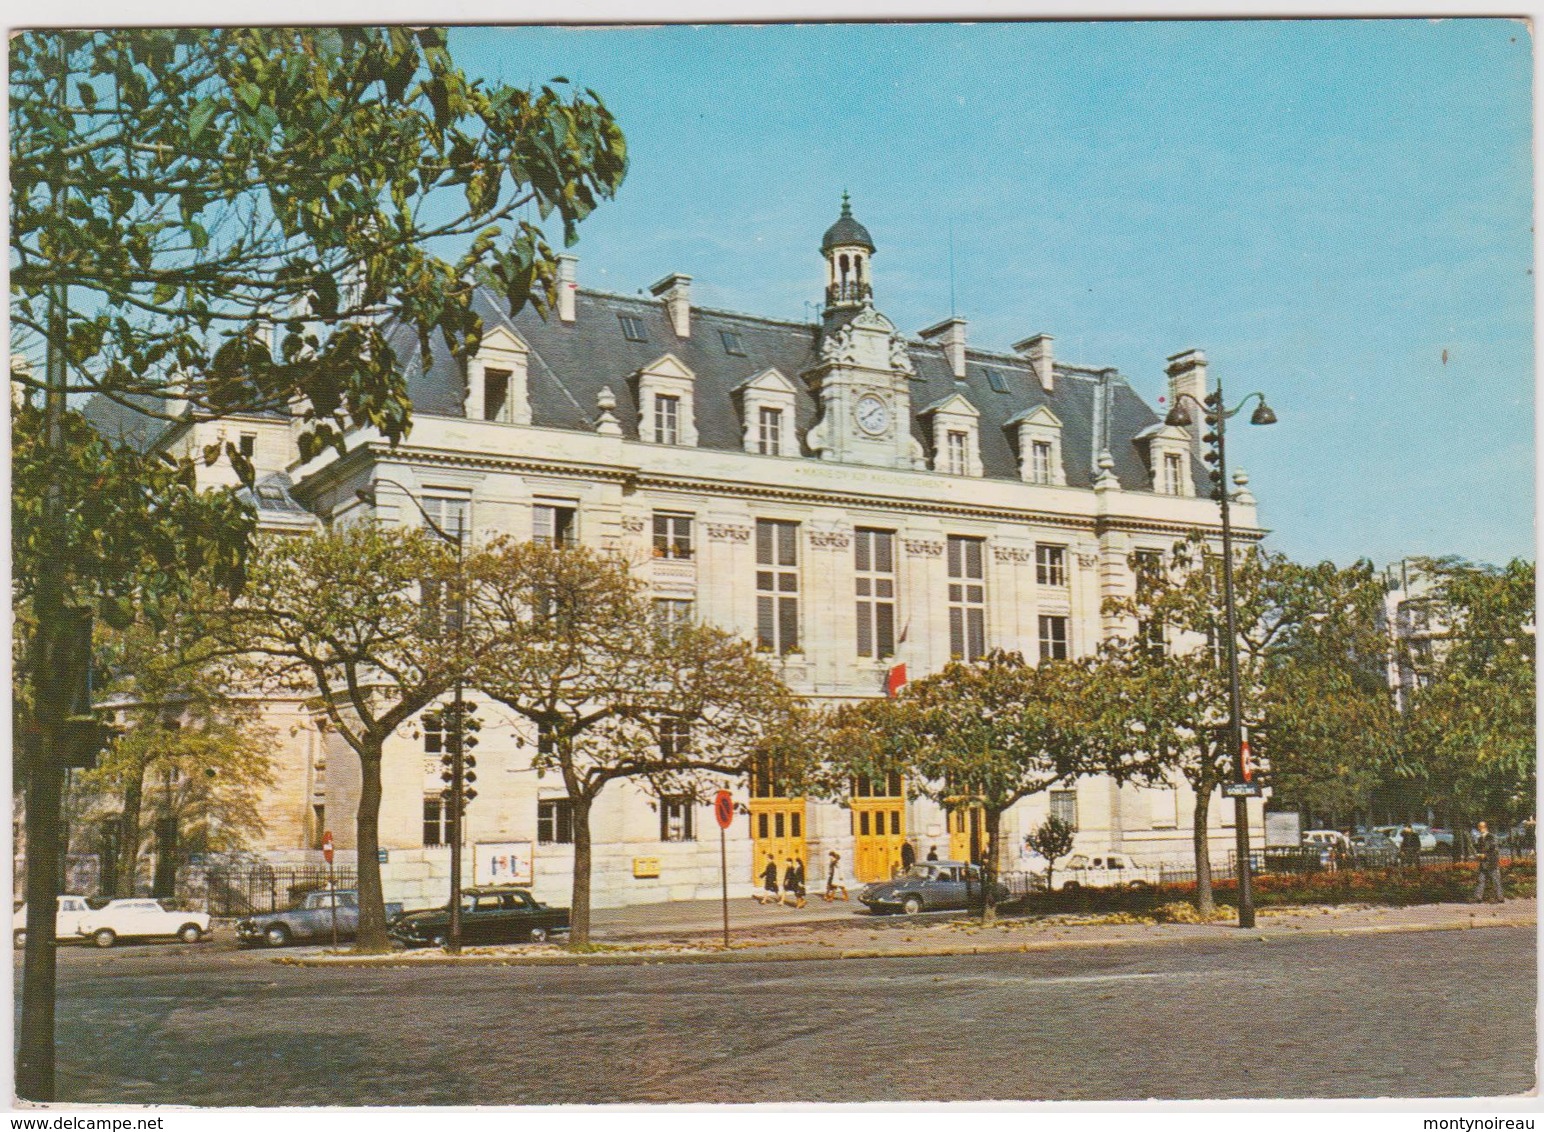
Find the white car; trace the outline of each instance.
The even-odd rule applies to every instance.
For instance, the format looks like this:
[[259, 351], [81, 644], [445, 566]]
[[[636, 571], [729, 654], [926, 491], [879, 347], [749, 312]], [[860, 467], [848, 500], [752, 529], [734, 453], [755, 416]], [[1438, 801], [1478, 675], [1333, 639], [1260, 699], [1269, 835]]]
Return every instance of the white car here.
[[[59, 895], [58, 899], [55, 926], [55, 940], [69, 940], [77, 938], [79, 926], [90, 910], [85, 897], [76, 895]], [[23, 903], [13, 913], [13, 943], [16, 948], [24, 948], [26, 935], [26, 907]]]
[[1091, 855], [1079, 853], [1069, 858], [1064, 866], [1054, 871], [1052, 884], [1055, 890], [1087, 888], [1143, 888], [1158, 883], [1159, 871], [1156, 867], [1136, 864], [1127, 854], [1116, 852], [1103, 852]]
[[173, 937], [188, 943], [196, 943], [210, 931], [210, 915], [204, 912], [168, 911], [155, 899], [134, 898], [113, 900], [104, 907], [83, 918], [76, 931], [82, 936], [90, 937], [97, 947], [110, 948], [121, 938], [142, 938]]

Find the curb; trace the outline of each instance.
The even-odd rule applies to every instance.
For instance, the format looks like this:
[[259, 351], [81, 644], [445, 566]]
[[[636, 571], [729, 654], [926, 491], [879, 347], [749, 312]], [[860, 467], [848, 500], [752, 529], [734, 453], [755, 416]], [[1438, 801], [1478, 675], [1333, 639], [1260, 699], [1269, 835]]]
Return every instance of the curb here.
[[499, 956], [446, 956], [410, 960], [382, 957], [301, 958], [276, 955], [272, 961], [285, 966], [312, 968], [371, 968], [399, 970], [426, 967], [575, 967], [784, 962], [827, 960], [888, 959], [1027, 953], [1071, 949], [1156, 944], [1174, 945], [1219, 940], [1238, 942], [1273, 942], [1315, 937], [1457, 931], [1509, 927], [1536, 927], [1537, 919], [1450, 923], [1434, 922], [1292, 930], [1253, 929], [1229, 935], [1168, 937], [1132, 937], [1031, 941], [1019, 943], [926, 946], [907, 948], [797, 948], [696, 953], [557, 955], [525, 959]]

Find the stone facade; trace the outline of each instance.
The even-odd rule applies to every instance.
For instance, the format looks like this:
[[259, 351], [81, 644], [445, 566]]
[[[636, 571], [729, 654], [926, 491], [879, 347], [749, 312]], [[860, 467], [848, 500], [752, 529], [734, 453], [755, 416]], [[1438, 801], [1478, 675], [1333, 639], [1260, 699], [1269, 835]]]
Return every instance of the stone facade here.
[[[388, 479], [423, 497], [466, 501], [473, 538], [544, 536], [560, 521], [580, 543], [622, 554], [662, 601], [689, 603], [690, 615], [764, 643], [797, 693], [825, 703], [881, 695], [896, 664], [915, 678], [991, 647], [1030, 657], [1088, 654], [1119, 626], [1101, 611], [1102, 600], [1132, 590], [1131, 554], [1164, 549], [1194, 530], [1217, 533], [1218, 508], [1194, 489], [1205, 477], [1186, 431], [1167, 428], [1116, 371], [1054, 362], [1049, 335], [1037, 335], [1002, 353], [969, 347], [961, 318], [909, 339], [874, 308], [873, 241], [846, 211], [826, 239], [827, 303], [819, 324], [788, 323], [690, 307], [689, 278], [669, 275], [651, 300], [580, 290], [573, 258], [565, 257], [564, 304], [550, 323], [525, 310], [512, 321], [484, 296], [491, 352], [462, 369], [445, 358], [409, 377], [416, 410], [410, 438], [394, 448], [366, 432], [351, 436], [348, 453], [299, 462], [287, 419], [189, 426], [180, 443], [209, 443], [204, 431], [255, 432], [254, 457], [270, 488], [263, 521], [285, 530], [360, 517], [366, 507], [382, 523], [418, 524], [418, 511]], [[748, 798], [745, 782], [727, 784], [753, 812], [728, 834], [733, 892], [746, 893], [767, 851], [801, 853], [814, 880], [829, 848], [842, 852], [850, 878], [887, 874], [905, 837], [921, 855], [969, 852], [969, 831], [928, 801], [863, 797], [848, 808], [808, 801]], [[708, 806], [695, 807], [686, 841], [680, 813], [663, 822], [657, 801], [627, 783], [609, 786], [594, 808], [596, 905], [699, 898], [718, 892], [717, 829]], [[479, 703], [478, 797], [467, 813], [467, 883], [483, 846], [529, 843], [538, 898], [566, 902], [571, 857], [552, 812], [562, 784], [530, 769], [534, 737], [491, 702]], [[1020, 803], [1004, 819], [1005, 868], [1013, 869], [1017, 845], [1054, 807], [1076, 814], [1079, 851], [1120, 848], [1142, 862], [1190, 858], [1190, 788], [1145, 789], [1089, 778]], [[424, 806], [440, 789], [438, 759], [417, 722], [404, 727], [385, 750], [381, 837], [388, 899], [415, 905], [444, 898], [449, 849], [434, 845]], [[323, 825], [349, 850], [359, 777], [351, 751], [304, 719], [280, 730], [285, 770], [270, 837], [274, 852], [315, 848]], [[1170, 359], [1171, 385], [1203, 388], [1205, 357], [1193, 351]], [[1220, 860], [1232, 846], [1232, 805], [1213, 804], [1210, 838]], [[686, 536], [689, 552], [656, 551], [655, 520], [667, 515]], [[1259, 537], [1253, 498], [1239, 491], [1234, 515], [1243, 539]], [[769, 568], [788, 578], [784, 615], [765, 601]], [[1179, 482], [1164, 483], [1166, 454], [1186, 456]], [[790, 547], [784, 559], [766, 561], [771, 545]]]

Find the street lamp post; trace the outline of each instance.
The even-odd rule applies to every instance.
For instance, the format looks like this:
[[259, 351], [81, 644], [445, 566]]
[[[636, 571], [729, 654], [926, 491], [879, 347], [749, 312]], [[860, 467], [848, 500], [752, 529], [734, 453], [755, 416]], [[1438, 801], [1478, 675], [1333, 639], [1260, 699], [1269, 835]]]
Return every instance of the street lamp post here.
[[[1229, 705], [1229, 746], [1234, 774], [1240, 784], [1247, 782], [1243, 751], [1242, 702], [1237, 651], [1237, 620], [1234, 583], [1230, 497], [1226, 484], [1225, 422], [1239, 413], [1255, 397], [1260, 401], [1249, 421], [1255, 425], [1270, 425], [1277, 419], [1261, 392], [1252, 393], [1231, 410], [1225, 410], [1221, 380], [1202, 403], [1189, 393], [1179, 394], [1164, 423], [1185, 428], [1193, 422], [1182, 401], [1196, 402], [1210, 431], [1201, 438], [1208, 448], [1203, 458], [1211, 467], [1212, 497], [1219, 503], [1223, 549], [1223, 577]], [[1247, 796], [1241, 793], [1234, 796], [1239, 928], [1251, 928], [1256, 924], [1251, 880]]]
[[[464, 741], [466, 726], [464, 683], [461, 667], [466, 610], [463, 594], [455, 597], [460, 604], [455, 615], [453, 648], [457, 667], [451, 709], [453, 724], [445, 730], [451, 760], [448, 806], [449, 811], [450, 867], [449, 920], [446, 950], [448, 954], [460, 954], [462, 938], [461, 877], [462, 872], [463, 812], [466, 799], [466, 774]], [[455, 548], [458, 579], [464, 564], [464, 518], [459, 516], [454, 534], [447, 532], [431, 516], [411, 490], [394, 479], [377, 476], [375, 484], [391, 484], [411, 501], [433, 534]], [[377, 501], [376, 488], [372, 486], [355, 492], [359, 499], [373, 507]]]

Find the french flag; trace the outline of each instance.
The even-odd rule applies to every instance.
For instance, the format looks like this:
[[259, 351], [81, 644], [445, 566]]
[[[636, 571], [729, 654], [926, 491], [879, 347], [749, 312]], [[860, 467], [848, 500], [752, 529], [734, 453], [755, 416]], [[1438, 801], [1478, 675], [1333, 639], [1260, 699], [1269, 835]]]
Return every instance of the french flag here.
[[892, 698], [896, 696], [907, 682], [906, 666], [903, 662], [892, 667], [888, 672], [885, 685], [886, 695]]

